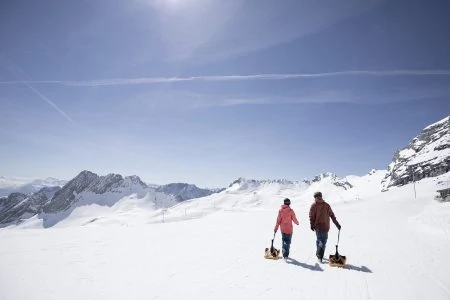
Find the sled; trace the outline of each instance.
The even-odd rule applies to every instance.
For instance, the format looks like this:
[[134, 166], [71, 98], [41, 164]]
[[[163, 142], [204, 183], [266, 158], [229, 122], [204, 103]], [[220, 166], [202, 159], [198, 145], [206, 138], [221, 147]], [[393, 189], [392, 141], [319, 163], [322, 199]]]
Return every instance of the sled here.
[[271, 247], [269, 248], [265, 248], [265, 252], [264, 257], [266, 259], [272, 259], [276, 260], [282, 257], [279, 256], [280, 252], [280, 250], [273, 247], [273, 244], [275, 236], [275, 232], [274, 234], [274, 238], [273, 238], [271, 242]]
[[329, 265], [332, 267], [344, 267], [346, 264], [346, 256], [340, 255], [336, 249], [336, 253], [333, 255], [329, 255]]
[[332, 267], [344, 267], [346, 264], [346, 256], [340, 255], [338, 251], [338, 247], [340, 231], [339, 229], [338, 237], [338, 241], [336, 247], [336, 251], [334, 255], [329, 255], [329, 265]]
[[278, 255], [280, 254], [280, 250], [273, 248], [272, 250], [269, 248], [265, 248], [265, 252], [264, 257], [266, 259], [272, 259], [276, 260], [282, 258]]

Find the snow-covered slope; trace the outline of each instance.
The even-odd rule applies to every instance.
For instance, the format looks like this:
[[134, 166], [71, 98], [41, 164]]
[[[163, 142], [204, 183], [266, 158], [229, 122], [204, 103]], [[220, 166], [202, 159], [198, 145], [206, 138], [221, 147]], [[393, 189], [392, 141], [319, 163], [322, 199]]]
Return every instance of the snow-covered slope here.
[[392, 161], [389, 166], [384, 182], [384, 189], [388, 188], [392, 186], [398, 186], [427, 177], [432, 177], [440, 175], [450, 171], [450, 117], [445, 118], [428, 126], [404, 148], [396, 152]]
[[[358, 201], [373, 195], [375, 193], [379, 194], [381, 181], [386, 171], [377, 171], [361, 177], [357, 176], [349, 176], [346, 178], [340, 178], [333, 174], [328, 173], [315, 176], [313, 180], [294, 181], [282, 180], [249, 180], [241, 178], [235, 181], [226, 189], [222, 192], [198, 199], [193, 199], [165, 209], [164, 216], [165, 222], [183, 220], [187, 218], [196, 218], [223, 211], [240, 211], [271, 210], [278, 209], [284, 198], [290, 198], [293, 206], [307, 207], [313, 202], [313, 193], [320, 190], [323, 194], [325, 199], [330, 203], [349, 202]], [[153, 222], [159, 222], [162, 218], [162, 214], [160, 214]]]

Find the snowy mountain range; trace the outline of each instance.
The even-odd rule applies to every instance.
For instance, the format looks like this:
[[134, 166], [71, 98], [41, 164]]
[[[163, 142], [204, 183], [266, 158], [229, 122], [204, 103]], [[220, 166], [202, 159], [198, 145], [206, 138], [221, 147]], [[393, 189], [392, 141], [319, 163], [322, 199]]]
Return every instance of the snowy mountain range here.
[[[257, 207], [268, 204], [262, 202], [260, 195], [265, 194], [288, 197], [308, 202], [315, 190], [320, 190], [326, 195], [332, 195], [330, 201], [348, 201], [370, 196], [364, 194], [366, 190], [385, 191], [392, 187], [404, 185], [413, 180], [417, 181], [427, 177], [435, 177], [449, 172], [450, 158], [450, 136], [449, 132], [450, 116], [427, 127], [404, 148], [396, 152], [388, 170], [371, 170], [366, 176], [348, 176], [341, 178], [330, 172], [317, 175], [310, 180], [292, 181], [283, 179], [275, 180], [259, 180], [240, 178], [234, 181], [225, 189], [202, 189], [188, 183], [173, 183], [159, 186], [146, 184], [137, 176], [123, 176], [118, 174], [98, 175], [89, 171], [83, 171], [70, 181], [65, 182], [52, 179], [24, 183], [36, 189], [40, 185], [54, 183], [63, 185], [45, 186], [36, 192], [26, 193], [14, 192], [0, 199], [0, 226], [19, 224], [26, 220], [25, 224], [38, 223], [45, 227], [50, 227], [73, 218], [79, 218], [77, 224], [98, 223], [100, 219], [106, 220], [113, 214], [127, 214], [131, 211], [144, 211], [143, 218], [148, 219], [164, 217], [168, 207], [172, 213], [172, 218], [180, 218], [194, 207], [201, 206], [208, 207], [207, 211], [214, 211], [219, 207]], [[13, 188], [21, 188], [18, 180]], [[8, 178], [2, 177], [4, 187]]]
[[[5, 225], [21, 223], [25, 219], [35, 216], [42, 220], [44, 226], [49, 227], [64, 219], [79, 207], [98, 206], [111, 207], [115, 205], [122, 199], [133, 195], [146, 201], [148, 205], [154, 209], [167, 207], [189, 199], [203, 197], [211, 194], [217, 191], [202, 189], [190, 184], [179, 183], [157, 186], [150, 186], [145, 183], [137, 176], [124, 176], [117, 174], [109, 174], [105, 176], [100, 176], [92, 172], [85, 170], [62, 186], [44, 187], [37, 191], [28, 194], [15, 192], [6, 197], [0, 198], [0, 224]], [[59, 183], [62, 181], [52, 180], [45, 183]], [[34, 180], [34, 189], [37, 185]]]

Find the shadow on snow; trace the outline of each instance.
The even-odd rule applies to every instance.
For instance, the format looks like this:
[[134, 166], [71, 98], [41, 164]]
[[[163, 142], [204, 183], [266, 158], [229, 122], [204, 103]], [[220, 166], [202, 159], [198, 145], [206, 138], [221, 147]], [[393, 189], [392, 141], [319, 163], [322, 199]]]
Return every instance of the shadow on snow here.
[[[311, 265], [297, 261], [297, 260], [292, 258], [288, 258], [287, 260], [286, 258], [286, 263], [305, 268], [306, 269], [313, 271], [324, 271], [317, 262], [315, 265]], [[365, 266], [358, 267], [350, 264], [347, 264], [342, 268], [348, 270], [352, 270], [367, 273], [373, 273], [372, 270]], [[324, 258], [323, 260], [324, 264], [328, 264], [328, 259]]]
[[292, 258], [289, 258], [285, 261], [289, 264], [290, 264], [308, 269], [312, 271], [323, 271], [323, 270], [319, 265], [317, 262], [315, 265], [311, 265], [304, 263], [298, 261]]
[[352, 264], [346, 264], [344, 268], [344, 269], [353, 270], [361, 272], [369, 273], [373, 273], [368, 267], [364, 266], [359, 267], [351, 265]]

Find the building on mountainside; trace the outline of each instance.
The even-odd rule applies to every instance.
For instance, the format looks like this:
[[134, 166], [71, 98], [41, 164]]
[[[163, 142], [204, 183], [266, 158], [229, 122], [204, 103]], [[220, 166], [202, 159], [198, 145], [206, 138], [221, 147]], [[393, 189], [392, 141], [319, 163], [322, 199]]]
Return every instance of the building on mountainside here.
[[443, 202], [450, 201], [450, 188], [446, 188], [446, 189], [437, 190], [437, 191], [439, 194], [439, 196], [436, 196], [435, 199], [440, 201]]

